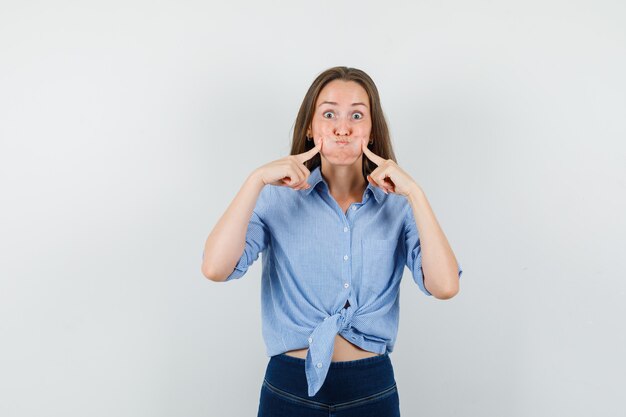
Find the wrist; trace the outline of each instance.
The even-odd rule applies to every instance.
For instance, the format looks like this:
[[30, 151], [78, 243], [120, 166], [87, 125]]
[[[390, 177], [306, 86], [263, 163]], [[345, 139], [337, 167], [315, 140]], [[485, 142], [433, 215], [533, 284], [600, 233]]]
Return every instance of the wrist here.
[[423, 191], [420, 186], [416, 183], [413, 183], [409, 188], [409, 190], [406, 195], [406, 196], [409, 200], [413, 200], [418, 199], [425, 196], [423, 195], [425, 195]]
[[248, 176], [246, 180], [246, 182], [253, 184], [256, 186], [261, 188], [265, 186], [265, 184], [260, 173], [257, 168], [255, 170], [251, 172]]

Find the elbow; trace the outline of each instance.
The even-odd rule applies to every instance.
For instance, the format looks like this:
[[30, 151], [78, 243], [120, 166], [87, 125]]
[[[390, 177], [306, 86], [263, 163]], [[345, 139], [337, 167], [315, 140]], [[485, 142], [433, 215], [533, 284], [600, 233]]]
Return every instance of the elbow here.
[[[427, 290], [436, 298], [441, 300], [445, 300], [450, 299], [457, 295], [460, 289], [458, 279], [455, 275], [454, 280], [451, 280], [452, 284], [442, 287], [435, 288], [431, 289], [427, 287]], [[426, 286], [426, 281], [424, 283]]]
[[438, 299], [445, 300], [450, 299], [457, 295], [459, 291], [458, 285], [457, 287], [450, 289], [445, 290], [438, 292], [436, 294], [432, 294]]
[[222, 282], [226, 280], [227, 276], [220, 272], [213, 269], [208, 265], [207, 264], [203, 264], [201, 268], [201, 271], [205, 278], [206, 278], [211, 281], [218, 282]]
[[220, 256], [211, 252], [205, 252], [202, 259], [201, 272], [205, 278], [211, 281], [218, 282], [222, 282], [227, 280], [232, 271], [232, 268], [225, 267], [222, 262], [220, 262], [221, 259], [215, 256]]

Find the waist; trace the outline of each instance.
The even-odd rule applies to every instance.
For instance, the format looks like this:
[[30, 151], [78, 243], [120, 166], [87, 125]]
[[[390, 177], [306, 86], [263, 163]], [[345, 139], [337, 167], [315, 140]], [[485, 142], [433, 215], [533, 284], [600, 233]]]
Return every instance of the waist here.
[[[337, 334], [335, 338], [333, 353], [331, 360], [332, 362], [349, 361], [357, 360], [382, 355], [377, 353], [365, 350], [355, 345], [344, 338], [341, 335]], [[284, 352], [285, 355], [298, 358], [305, 359], [309, 348], [303, 348]]]

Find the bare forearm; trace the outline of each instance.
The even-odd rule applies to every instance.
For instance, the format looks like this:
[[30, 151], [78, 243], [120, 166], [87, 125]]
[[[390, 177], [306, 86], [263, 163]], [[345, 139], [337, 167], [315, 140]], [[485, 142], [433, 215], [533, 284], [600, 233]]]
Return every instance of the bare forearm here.
[[422, 258], [422, 267], [426, 289], [437, 298], [446, 299], [455, 295], [458, 291], [459, 285], [457, 261], [446, 237], [438, 222], [422, 189], [416, 183], [407, 196], [412, 208], [420, 239]]
[[255, 170], [249, 175], [233, 200], [216, 224], [206, 240], [202, 265], [202, 272], [207, 278], [218, 281], [225, 279], [233, 270], [244, 250], [247, 228], [259, 195], [265, 185]]

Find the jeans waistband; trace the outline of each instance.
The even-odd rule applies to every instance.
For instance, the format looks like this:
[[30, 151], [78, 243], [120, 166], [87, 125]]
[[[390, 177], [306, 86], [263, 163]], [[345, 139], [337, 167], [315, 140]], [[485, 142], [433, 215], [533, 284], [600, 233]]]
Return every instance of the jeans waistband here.
[[291, 394], [304, 398], [315, 400], [328, 404], [349, 401], [381, 392], [395, 384], [394, 370], [388, 353], [350, 361], [331, 362], [324, 383], [315, 396], [309, 398], [305, 369], [305, 359], [287, 355], [283, 353], [271, 357], [267, 366], [265, 378], [272, 385]]
[[[369, 366], [373, 364], [390, 360], [389, 354], [387, 351], [386, 353], [369, 357], [354, 360], [346, 361], [331, 361], [330, 365], [330, 369], [334, 369], [349, 368], [363, 366]], [[280, 360], [293, 363], [304, 366], [305, 362], [305, 359], [288, 355], [282, 353], [272, 357]]]

